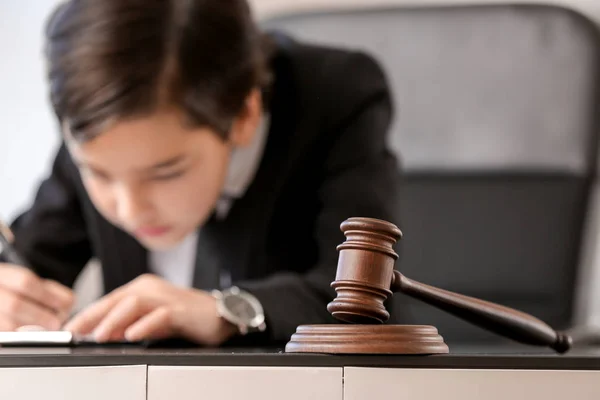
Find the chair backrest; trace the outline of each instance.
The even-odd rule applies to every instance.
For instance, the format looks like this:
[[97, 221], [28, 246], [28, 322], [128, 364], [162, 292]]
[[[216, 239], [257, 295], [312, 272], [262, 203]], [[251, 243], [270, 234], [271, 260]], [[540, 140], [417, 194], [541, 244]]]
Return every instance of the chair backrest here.
[[[397, 111], [390, 144], [400, 157], [404, 171], [401, 230], [406, 234], [399, 247], [401, 258], [396, 267], [408, 276], [450, 290], [494, 301], [529, 312], [561, 329], [571, 323], [581, 239], [591, 185], [595, 177], [598, 132], [598, 73], [600, 62], [600, 37], [597, 27], [585, 17], [565, 8], [537, 5], [464, 5], [364, 9], [281, 15], [262, 22], [265, 29], [280, 29], [309, 42], [367, 51], [381, 61], [393, 89]], [[397, 295], [396, 322], [436, 325], [449, 342], [494, 342], [497, 337], [419, 302]]]

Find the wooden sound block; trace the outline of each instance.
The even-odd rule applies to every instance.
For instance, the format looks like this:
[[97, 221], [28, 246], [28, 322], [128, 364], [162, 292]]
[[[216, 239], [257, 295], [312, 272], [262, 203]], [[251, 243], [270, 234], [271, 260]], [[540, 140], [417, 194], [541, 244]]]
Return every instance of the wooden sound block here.
[[386, 354], [399, 355], [420, 354], [427, 355], [448, 353], [449, 349], [435, 327], [431, 326], [403, 325], [324, 325], [300, 325], [285, 347], [286, 353], [314, 353], [337, 354]]

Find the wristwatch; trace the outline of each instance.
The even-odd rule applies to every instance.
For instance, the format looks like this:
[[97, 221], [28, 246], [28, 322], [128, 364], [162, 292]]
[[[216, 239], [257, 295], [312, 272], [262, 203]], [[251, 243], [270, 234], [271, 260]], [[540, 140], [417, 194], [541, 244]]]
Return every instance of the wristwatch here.
[[213, 290], [212, 295], [217, 299], [217, 312], [219, 316], [237, 327], [240, 334], [245, 335], [251, 332], [262, 331], [266, 330], [265, 316], [262, 306], [256, 297], [249, 293], [240, 289], [236, 285], [224, 290]]

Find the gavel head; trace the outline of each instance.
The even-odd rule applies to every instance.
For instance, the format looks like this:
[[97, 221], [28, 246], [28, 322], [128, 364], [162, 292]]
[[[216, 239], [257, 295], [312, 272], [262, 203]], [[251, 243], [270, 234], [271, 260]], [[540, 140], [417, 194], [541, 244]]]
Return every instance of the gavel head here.
[[392, 296], [391, 286], [394, 274], [394, 265], [399, 255], [393, 250], [393, 245], [402, 237], [402, 233], [397, 226], [385, 221], [368, 218], [351, 218], [341, 223], [341, 229], [346, 237], [346, 241], [337, 247], [339, 254], [337, 269], [335, 280], [331, 285], [338, 295], [326, 308], [336, 319], [346, 322], [360, 324], [373, 324], [386, 322], [390, 316], [383, 303]]

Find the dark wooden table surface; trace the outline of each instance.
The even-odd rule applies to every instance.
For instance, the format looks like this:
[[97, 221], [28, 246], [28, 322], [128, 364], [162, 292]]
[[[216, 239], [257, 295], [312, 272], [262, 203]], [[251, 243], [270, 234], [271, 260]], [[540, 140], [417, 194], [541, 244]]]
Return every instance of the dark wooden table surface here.
[[350, 367], [429, 368], [521, 369], [600, 370], [600, 347], [575, 348], [565, 355], [558, 355], [544, 349], [521, 346], [454, 346], [448, 355], [426, 356], [357, 355], [294, 354], [284, 352], [282, 348], [248, 349], [225, 348], [219, 349], [193, 348], [97, 347], [73, 348], [0, 348], [0, 368], [21, 367], [56, 367], [79, 366], [134, 365], [238, 366], [281, 366]]

